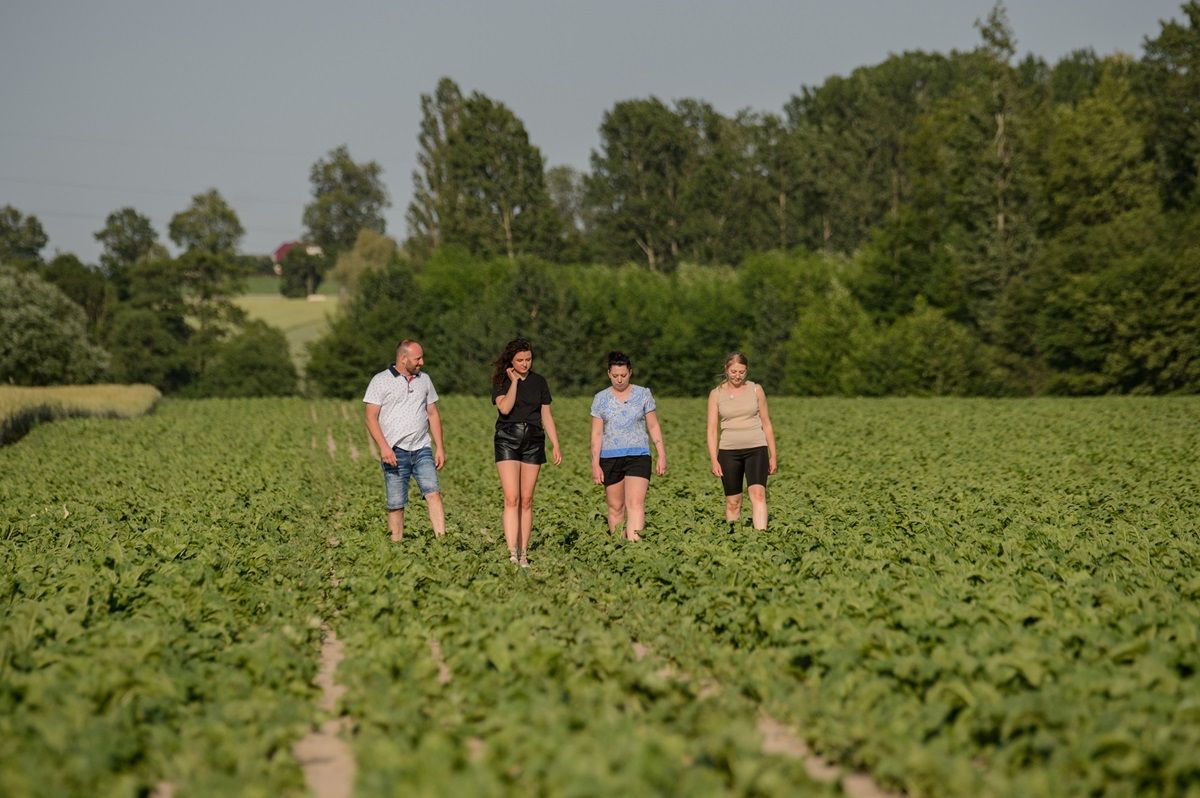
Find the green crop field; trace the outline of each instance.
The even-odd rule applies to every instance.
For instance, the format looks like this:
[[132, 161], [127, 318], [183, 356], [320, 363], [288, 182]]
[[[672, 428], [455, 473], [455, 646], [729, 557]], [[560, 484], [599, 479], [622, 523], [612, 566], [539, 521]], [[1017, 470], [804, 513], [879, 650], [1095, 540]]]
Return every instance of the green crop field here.
[[[380, 475], [355, 402], [280, 400], [163, 401], [155, 414], [130, 420], [71, 419], [40, 426], [0, 456], [0, 795], [304, 795], [307, 787], [293, 745], [335, 715], [354, 760], [356, 795], [833, 795], [850, 785], [814, 771], [802, 744], [847, 773], [861, 771], [892, 792], [950, 796], [1200, 795], [1200, 401], [1194, 398], [1061, 400], [772, 400], [781, 466], [770, 487], [771, 530], [723, 532], [720, 489], [706, 467], [703, 400], [659, 402], [672, 471], [651, 483], [645, 539], [622, 545], [605, 533], [602, 492], [588, 479], [588, 399], [554, 402], [566, 462], [543, 470], [529, 571], [510, 565], [498, 526], [500, 494], [491, 459], [492, 410], [486, 399], [447, 397], [441, 402], [449, 455], [442, 476], [449, 535], [432, 539], [419, 497], [410, 502], [407, 538], [397, 545], [386, 540]], [[345, 689], [332, 712], [319, 708], [316, 677], [325, 624], [345, 647], [335, 678]]]

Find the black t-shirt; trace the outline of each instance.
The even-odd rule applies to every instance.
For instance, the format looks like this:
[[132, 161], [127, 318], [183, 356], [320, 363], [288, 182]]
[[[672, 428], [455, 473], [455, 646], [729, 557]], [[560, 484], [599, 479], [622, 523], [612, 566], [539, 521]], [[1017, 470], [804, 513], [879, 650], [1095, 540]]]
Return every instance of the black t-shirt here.
[[[541, 425], [540, 409], [542, 405], [550, 405], [552, 400], [547, 382], [540, 374], [530, 371], [524, 380], [519, 381], [516, 392], [514, 406], [509, 414], [499, 414], [497, 424], [508, 422], [523, 422]], [[510, 386], [510, 381], [506, 378], [500, 389], [492, 388], [492, 401], [495, 405], [498, 397], [506, 394]]]

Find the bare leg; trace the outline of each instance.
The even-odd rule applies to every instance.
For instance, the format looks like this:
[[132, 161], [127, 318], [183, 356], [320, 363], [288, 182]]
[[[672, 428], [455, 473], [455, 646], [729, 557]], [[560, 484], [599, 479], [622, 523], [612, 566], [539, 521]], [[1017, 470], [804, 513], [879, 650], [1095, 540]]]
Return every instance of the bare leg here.
[[607, 516], [610, 533], [615, 533], [624, 520], [625, 510], [625, 498], [624, 483], [623, 482], [605, 487], [607, 510]]
[[725, 517], [727, 522], [732, 523], [736, 522], [740, 516], [742, 501], [742, 495], [741, 493], [726, 497]]
[[521, 464], [517, 461], [498, 461], [496, 465], [502, 487], [504, 504], [503, 508], [502, 523], [506, 543], [510, 553], [517, 554], [520, 513], [519, 499], [520, 495], [520, 468]]
[[437, 537], [441, 537], [445, 532], [444, 507], [440, 492], [435, 492], [425, 496], [428, 511], [432, 529]]
[[627, 477], [624, 481], [627, 507], [627, 523], [625, 531], [626, 538], [633, 541], [640, 540], [639, 532], [645, 528], [645, 501], [648, 489], [649, 480], [641, 477]]
[[404, 508], [392, 510], [387, 510], [387, 523], [391, 536], [391, 541], [398, 541], [402, 540], [404, 532]]
[[519, 501], [520, 513], [520, 520], [518, 542], [518, 556], [521, 561], [525, 560], [529, 545], [533, 522], [533, 496], [540, 470], [540, 465], [521, 463], [520, 468], [520, 497]]
[[752, 523], [755, 530], [763, 530], [767, 529], [768, 512], [765, 493], [765, 486], [757, 485], [750, 485], [748, 491], [752, 507]]

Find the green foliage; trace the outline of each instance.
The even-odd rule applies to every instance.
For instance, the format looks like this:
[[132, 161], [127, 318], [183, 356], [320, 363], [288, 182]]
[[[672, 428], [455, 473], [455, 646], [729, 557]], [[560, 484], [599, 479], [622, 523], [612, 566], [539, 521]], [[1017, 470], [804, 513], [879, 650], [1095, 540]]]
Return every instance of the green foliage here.
[[105, 343], [112, 356], [111, 376], [120, 382], [152, 384], [167, 393], [178, 391], [191, 383], [195, 376], [193, 364], [186, 351], [188, 329], [182, 317], [165, 315], [150, 308], [123, 304], [114, 312]]
[[[1200, 500], [1192, 466], [1199, 441], [1196, 398], [1071, 400], [801, 400], [771, 397], [781, 468], [770, 484], [770, 530], [724, 533], [720, 486], [704, 466], [704, 404], [697, 398], [659, 401], [672, 471], [651, 483], [643, 543], [621, 544], [605, 533], [603, 492], [588, 481], [588, 398], [555, 400], [566, 462], [539, 477], [530, 570], [511, 567], [498, 529], [500, 498], [491, 458], [492, 406], [482, 397], [446, 397], [441, 402], [450, 459], [440, 476], [448, 510], [448, 536], [435, 540], [415, 496], [402, 544], [387, 541], [378, 464], [368, 453], [359, 403], [264, 400], [163, 401], [155, 415], [128, 421], [72, 420], [45, 427], [0, 454], [0, 579], [9, 603], [0, 618], [0, 790], [13, 795], [147, 794], [162, 780], [197, 794], [299, 794], [304, 784], [290, 746], [326, 720], [346, 718], [359, 792], [428, 794], [835, 795], [839, 787], [811, 782], [803, 761], [766, 747], [762, 727], [769, 717], [843, 771], [866, 770], [887, 790], [915, 795], [1185, 794], [1197, 778], [1200, 598], [1194, 521]], [[321, 619], [331, 624], [345, 650], [334, 678], [347, 689], [331, 713], [317, 709], [314, 687]], [[59, 473], [68, 460], [76, 470], [67, 486]]]
[[41, 272], [42, 278], [53, 284], [84, 310], [87, 320], [88, 335], [94, 338], [103, 326], [116, 301], [115, 287], [99, 271], [84, 264], [75, 256], [70, 254], [61, 254], [52, 259]]
[[[1196, 245], [1198, 218], [1174, 218], [1169, 222], [1156, 224], [1144, 214], [1129, 214], [1107, 225], [1091, 229], [1080, 249], [1105, 255], [1080, 265], [1060, 284], [1048, 291], [1038, 319], [1036, 341], [1054, 372], [1048, 390], [1071, 394], [1200, 392], [1200, 367], [1196, 345], [1200, 312], [1200, 250]], [[1068, 246], [1054, 252], [1056, 257], [1069, 257], [1075, 248]]]
[[1197, 176], [1200, 171], [1200, 114], [1193, 99], [1200, 95], [1200, 1], [1188, 0], [1180, 6], [1186, 21], [1163, 20], [1158, 37], [1146, 39], [1143, 68], [1140, 72], [1141, 94], [1149, 103], [1149, 138], [1162, 178], [1162, 196], [1168, 208], [1190, 207], [1196, 199]]
[[944, 312], [930, 306], [922, 297], [918, 297], [911, 314], [902, 317], [865, 340], [861, 340], [848, 356], [855, 366], [853, 393], [869, 396], [908, 395], [912, 396], [987, 395], [1005, 392], [1003, 375], [992, 373], [990, 366], [995, 359], [989, 357], [985, 347], [968, 328], [946, 317]]
[[88, 339], [85, 312], [58, 288], [32, 273], [0, 265], [0, 295], [7, 299], [0, 306], [0, 382], [19, 385], [73, 384], [93, 381], [105, 372], [109, 361], [109, 354]]
[[369, 229], [382, 234], [386, 230], [382, 210], [390, 205], [387, 192], [381, 180], [382, 168], [375, 162], [357, 163], [351, 157], [347, 147], [342, 145], [329, 152], [326, 157], [315, 162], [310, 171], [313, 200], [306, 206], [303, 219], [310, 240], [320, 246], [328, 257], [334, 258], [340, 253], [353, 247], [360, 230]]
[[36, 216], [22, 214], [17, 208], [6, 204], [0, 211], [0, 264], [16, 267], [34, 267], [42, 263], [41, 250], [47, 245], [48, 237]]
[[126, 299], [129, 294], [130, 270], [138, 263], [145, 260], [169, 258], [164, 247], [158, 243], [158, 235], [148, 218], [131, 207], [125, 207], [109, 214], [104, 227], [93, 235], [103, 248], [100, 258], [101, 268], [112, 281], [120, 299]]
[[559, 225], [545, 188], [543, 159], [539, 150], [530, 143], [523, 123], [503, 104], [476, 91], [463, 102], [458, 123], [448, 136], [446, 163], [450, 192], [458, 212], [442, 222], [442, 240], [447, 244], [464, 246], [474, 254], [483, 256], [528, 254], [551, 257], [559, 240]]
[[307, 245], [301, 243], [291, 248], [280, 261], [281, 277], [279, 284], [279, 291], [283, 296], [293, 298], [302, 298], [316, 293], [329, 269], [330, 259], [326, 254], [309, 254]]
[[651, 270], [669, 268], [683, 250], [679, 227], [683, 219], [683, 210], [680, 204], [689, 153], [689, 134], [682, 118], [656, 98], [621, 101], [605, 114], [600, 126], [600, 151], [591, 155], [592, 172], [587, 181], [588, 203], [596, 209], [596, 230], [603, 244], [609, 246], [608, 257], [616, 262], [641, 261]]
[[245, 232], [236, 213], [225, 201], [215, 188], [205, 193], [194, 195], [188, 209], [172, 216], [169, 227], [169, 236], [174, 243], [188, 252], [198, 251], [220, 256], [230, 257], [236, 254], [240, 242]]
[[433, 94], [421, 94], [420, 99], [422, 119], [418, 137], [417, 168], [413, 173], [413, 197], [406, 214], [409, 230], [408, 248], [424, 258], [444, 244], [444, 225], [460, 212], [457, 206], [457, 195], [449, 173], [449, 138], [460, 124], [463, 100], [461, 90], [453, 80], [444, 76], [439, 81]]
[[336, 262], [329, 275], [339, 285], [341, 293], [349, 293], [356, 290], [364, 274], [383, 269], [392, 259], [400, 256], [398, 245], [393, 238], [365, 228], [360, 231], [352, 249], [339, 255]]
[[298, 375], [288, 353], [288, 342], [283, 332], [260, 321], [248, 322], [236, 335], [217, 345], [215, 353], [206, 364], [197, 382], [196, 391], [199, 395], [214, 397], [250, 397], [294, 395], [297, 391]]

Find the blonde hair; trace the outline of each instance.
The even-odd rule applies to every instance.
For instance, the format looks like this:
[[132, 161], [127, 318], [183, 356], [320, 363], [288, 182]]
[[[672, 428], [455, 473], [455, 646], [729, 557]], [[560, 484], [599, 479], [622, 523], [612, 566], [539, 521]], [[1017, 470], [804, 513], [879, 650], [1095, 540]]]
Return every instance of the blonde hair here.
[[725, 357], [719, 384], [723, 384], [728, 381], [727, 371], [730, 365], [735, 362], [742, 364], [748, 368], [748, 360], [742, 352], [738, 351], [731, 351]]

